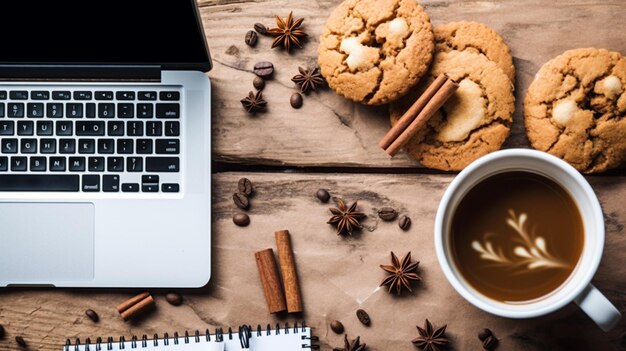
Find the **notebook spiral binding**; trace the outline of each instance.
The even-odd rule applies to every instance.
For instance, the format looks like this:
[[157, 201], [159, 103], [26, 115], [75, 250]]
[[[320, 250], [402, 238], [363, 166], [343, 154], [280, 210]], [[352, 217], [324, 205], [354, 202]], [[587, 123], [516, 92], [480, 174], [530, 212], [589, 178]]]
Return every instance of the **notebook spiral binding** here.
[[[150, 339], [145, 333], [140, 339], [136, 336], [132, 336], [130, 342], [130, 349], [136, 349], [147, 348], [149, 343], [156, 347], [161, 342], [167, 347], [170, 343], [171, 338], [176, 346], [181, 343], [199, 343], [203, 339], [208, 342], [213, 340], [218, 342], [223, 341], [227, 338], [233, 340], [234, 334], [231, 327], [225, 333], [222, 328], [216, 328], [212, 335], [207, 328], [202, 336], [198, 329], [191, 336], [187, 330], [182, 337], [178, 332], [174, 333], [172, 339], [167, 332], [160, 339], [158, 334], [154, 334]], [[86, 339], [84, 345], [77, 337], [73, 345], [70, 339], [67, 339], [64, 347], [64, 351], [79, 351], [79, 345], [83, 345], [85, 351], [99, 351], [112, 350], [115, 343], [119, 343], [119, 349], [126, 349], [128, 342], [124, 336], [120, 336], [117, 342], [111, 335], [105, 341], [99, 336], [93, 344], [90, 338]], [[281, 332], [285, 334], [304, 332], [307, 325], [303, 322], [300, 327], [296, 322], [292, 328], [287, 322], [282, 329], [278, 323], [274, 328], [268, 323], [265, 330], [262, 329], [261, 325], [257, 325], [256, 332], [256, 337], [268, 336], [272, 335], [272, 329], [275, 335], [280, 335]], [[242, 349], [246, 349], [250, 348], [249, 341], [252, 336], [252, 327], [249, 325], [241, 325], [238, 330], [238, 335]], [[317, 350], [321, 347], [314, 343], [320, 340], [317, 336], [306, 337], [302, 334], [302, 341], [310, 340], [310, 345], [302, 344], [302, 349], [310, 349]]]

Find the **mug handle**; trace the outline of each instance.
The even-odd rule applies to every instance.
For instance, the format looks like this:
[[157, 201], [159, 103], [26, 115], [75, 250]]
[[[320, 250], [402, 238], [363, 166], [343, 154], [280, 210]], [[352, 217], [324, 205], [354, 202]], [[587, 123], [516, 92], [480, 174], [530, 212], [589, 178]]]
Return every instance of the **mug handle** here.
[[621, 318], [621, 314], [617, 309], [596, 287], [591, 284], [589, 284], [574, 301], [575, 301], [582, 310], [604, 331], [607, 332], [617, 325]]

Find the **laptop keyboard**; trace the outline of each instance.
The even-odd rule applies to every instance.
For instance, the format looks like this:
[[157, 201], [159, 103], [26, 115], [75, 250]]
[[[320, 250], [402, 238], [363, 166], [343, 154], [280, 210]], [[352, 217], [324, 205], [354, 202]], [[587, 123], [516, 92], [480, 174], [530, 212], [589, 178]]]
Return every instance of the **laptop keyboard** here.
[[124, 87], [101, 86], [90, 89], [84, 86], [68, 87], [31, 87], [27, 89], [6, 87], [0, 87], [0, 191], [120, 192], [137, 193], [175, 193], [180, 191], [181, 123], [181, 93], [178, 87]]

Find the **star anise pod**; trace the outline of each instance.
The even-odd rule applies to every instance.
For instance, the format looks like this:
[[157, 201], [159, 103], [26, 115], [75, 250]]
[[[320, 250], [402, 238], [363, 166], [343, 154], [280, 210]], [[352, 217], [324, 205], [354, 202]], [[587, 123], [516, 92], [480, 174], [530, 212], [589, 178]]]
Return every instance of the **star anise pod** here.
[[343, 348], [333, 348], [333, 351], [361, 351], [365, 350], [366, 346], [366, 343], [360, 344], [360, 336], [356, 336], [358, 337], [350, 343], [346, 334], [345, 337], [344, 341], [345, 343]]
[[240, 101], [241, 103], [248, 113], [253, 113], [259, 112], [265, 110], [267, 103], [263, 98], [262, 91], [258, 91], [256, 94], [250, 91], [248, 96]]
[[295, 83], [300, 86], [301, 92], [306, 94], [310, 91], [317, 91], [317, 88], [325, 84], [325, 80], [321, 74], [319, 68], [310, 69], [306, 69], [299, 67], [298, 69], [300, 74], [294, 76], [291, 80]]
[[441, 347], [444, 347], [449, 344], [449, 340], [444, 337], [447, 325], [445, 325], [435, 330], [427, 318], [425, 324], [425, 329], [418, 326], [417, 327], [420, 336], [412, 340], [412, 343], [419, 347], [424, 351], [437, 351], [441, 350]]
[[365, 214], [361, 212], [356, 212], [357, 206], [357, 200], [348, 208], [345, 203], [342, 199], [338, 199], [337, 204], [337, 208], [330, 208], [330, 211], [333, 215], [327, 223], [336, 225], [337, 229], [337, 235], [344, 234], [352, 235], [353, 229], [362, 229], [362, 225], [359, 223], [359, 219], [365, 217]]
[[392, 265], [379, 265], [382, 269], [390, 274], [382, 282], [380, 286], [388, 285], [388, 290], [389, 294], [395, 286], [396, 294], [400, 295], [403, 287], [412, 292], [410, 285], [410, 280], [417, 281], [421, 280], [421, 277], [414, 272], [417, 268], [420, 261], [411, 263], [411, 252], [407, 253], [400, 261], [394, 253], [395, 252], [391, 252], [391, 257]]
[[276, 37], [272, 44], [272, 48], [282, 45], [287, 51], [290, 51], [292, 45], [302, 48], [300, 38], [308, 37], [306, 33], [299, 28], [304, 20], [303, 18], [294, 21], [292, 12], [291, 11], [285, 20], [278, 16], [276, 18], [277, 28], [268, 29], [269, 34]]

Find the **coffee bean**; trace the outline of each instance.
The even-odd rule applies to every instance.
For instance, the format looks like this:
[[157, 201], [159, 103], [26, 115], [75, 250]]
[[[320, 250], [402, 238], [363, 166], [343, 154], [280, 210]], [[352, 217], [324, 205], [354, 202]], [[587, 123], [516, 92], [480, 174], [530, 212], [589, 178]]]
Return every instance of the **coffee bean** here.
[[385, 221], [389, 221], [394, 220], [397, 216], [398, 214], [396, 210], [390, 207], [383, 207], [378, 211], [378, 215], [381, 219]]
[[267, 35], [268, 29], [266, 26], [260, 23], [256, 23], [255, 25], [254, 23], [254, 28], [256, 32], [262, 35]]
[[87, 309], [85, 312], [85, 313], [93, 322], [97, 322], [99, 321], [99, 317], [97, 313], [93, 310], [91, 309]]
[[248, 46], [253, 47], [256, 45], [258, 38], [258, 36], [256, 32], [251, 30], [252, 31], [248, 31], [245, 36], [245, 42]]
[[256, 76], [253, 81], [253, 86], [258, 90], [263, 90], [265, 86], [265, 81], [263, 78]]
[[368, 313], [364, 310], [362, 309], [358, 309], [356, 312], [357, 317], [362, 324], [366, 326], [370, 326], [371, 322], [371, 320]]
[[303, 103], [302, 95], [301, 94], [296, 92], [292, 94], [290, 99], [290, 103], [293, 108], [298, 109], [301, 107], [302, 107]]
[[244, 213], [237, 213], [233, 215], [233, 221], [237, 226], [244, 227], [249, 225], [250, 221], [250, 219], [248, 215]]
[[316, 196], [321, 202], [326, 203], [329, 201], [330, 197], [330, 195], [328, 191], [324, 189], [320, 189], [316, 192]]
[[263, 61], [256, 64], [255, 64], [253, 72], [258, 76], [262, 78], [266, 79], [272, 76], [274, 72], [274, 67], [272, 63], [267, 61]]
[[483, 345], [483, 349], [488, 350], [493, 350], [497, 347], [498, 343], [498, 339], [493, 336], [489, 336], [484, 340]]
[[3, 326], [1, 324], [0, 327], [0, 339], [3, 339], [5, 335], [5, 330]]
[[399, 227], [403, 230], [405, 231], [409, 229], [411, 225], [411, 220], [408, 216], [404, 215], [402, 215], [399, 220], [398, 223]]
[[16, 342], [20, 347], [25, 348], [27, 347], [27, 345], [25, 341], [22, 336], [16, 336], [15, 339]]
[[239, 192], [245, 194], [246, 196], [250, 196], [253, 192], [254, 191], [252, 182], [249, 179], [245, 178], [241, 178], [238, 182], [238, 188]]
[[234, 194], [233, 195], [233, 200], [236, 206], [242, 209], [247, 209], [249, 206], [249, 200], [247, 196], [245, 194], [241, 193], [236, 193]]
[[344, 332], [344, 328], [343, 324], [339, 321], [337, 320], [333, 320], [330, 324], [330, 326], [331, 330], [337, 334], [341, 334]]
[[485, 341], [488, 337], [493, 335], [492, 331], [490, 329], [486, 328], [485, 328], [478, 334], [478, 338], [482, 341]]
[[181, 305], [183, 301], [183, 297], [179, 293], [173, 292], [169, 292], [165, 294], [165, 297], [166, 301], [172, 305], [177, 306]]

